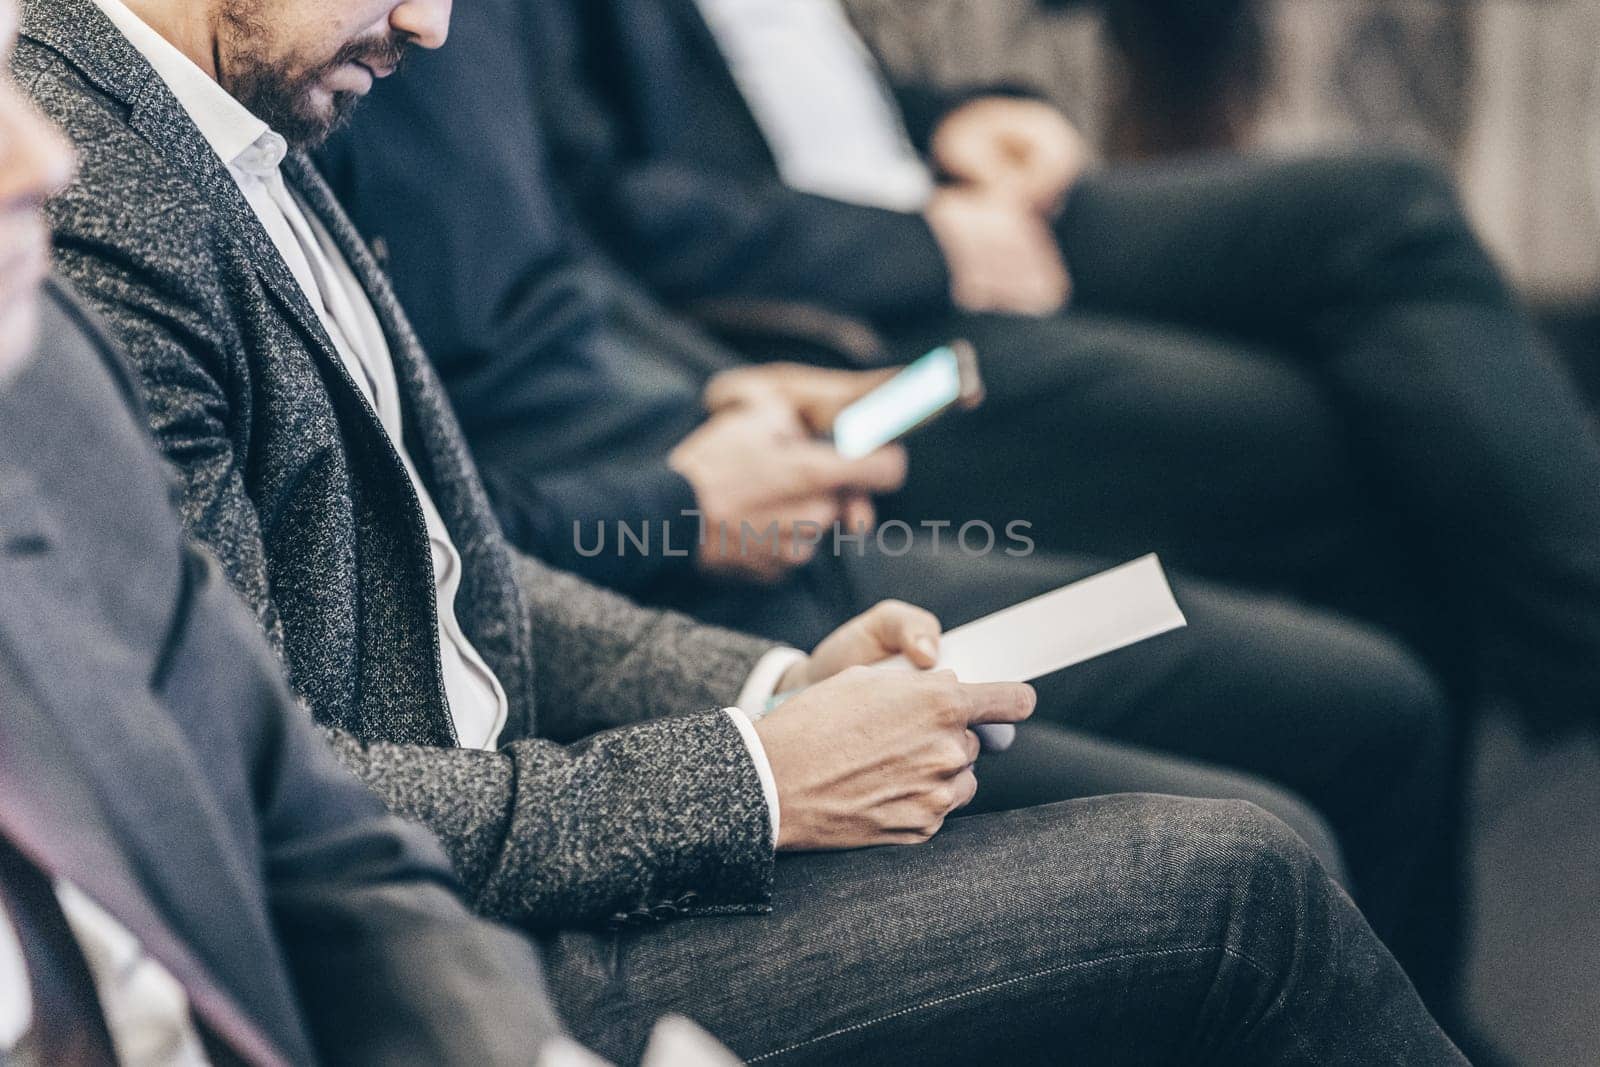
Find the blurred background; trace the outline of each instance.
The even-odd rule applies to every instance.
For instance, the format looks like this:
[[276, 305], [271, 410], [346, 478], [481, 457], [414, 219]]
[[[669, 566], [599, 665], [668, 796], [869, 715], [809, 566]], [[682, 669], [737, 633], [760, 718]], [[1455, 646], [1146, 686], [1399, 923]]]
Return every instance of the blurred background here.
[[[1123, 0], [1107, 6], [1083, 0], [848, 0], [860, 27], [889, 66], [946, 85], [1017, 83], [1051, 99], [1072, 116], [1111, 162], [1201, 151], [1284, 152], [1311, 145], [1398, 145], [1445, 161], [1457, 174], [1475, 223], [1593, 401], [1600, 405], [1600, 0]], [[1486, 1036], [1517, 1063], [1551, 1067], [1600, 1066], [1600, 745], [1527, 737], [1489, 708], [1476, 742], [1473, 949], [1469, 996]]]

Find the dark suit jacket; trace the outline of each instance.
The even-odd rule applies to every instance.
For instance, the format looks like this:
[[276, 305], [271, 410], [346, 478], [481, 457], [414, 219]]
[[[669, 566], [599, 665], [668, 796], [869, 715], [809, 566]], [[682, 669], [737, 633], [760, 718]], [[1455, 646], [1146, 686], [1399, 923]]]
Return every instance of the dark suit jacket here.
[[538, 964], [522, 939], [469, 916], [438, 847], [394, 818], [337, 764], [292, 698], [258, 629], [206, 556], [186, 546], [166, 471], [131, 410], [132, 384], [59, 293], [44, 305], [41, 353], [0, 390], [0, 823], [24, 828], [28, 850], [55, 875], [69, 879], [118, 919], [186, 987], [201, 1027], [235, 1055], [258, 1063], [524, 1062], [559, 1029], [539, 991]]
[[102, 316], [137, 368], [157, 440], [180, 474], [187, 528], [215, 553], [286, 661], [292, 681], [359, 775], [398, 811], [436, 830], [484, 910], [543, 924], [567, 924], [659, 908], [719, 911], [765, 908], [773, 870], [770, 825], [758, 775], [734, 725], [714, 707], [731, 702], [766, 644], [637, 607], [514, 553], [504, 542], [447, 401], [388, 285], [307, 160], [297, 154], [285, 168], [288, 180], [333, 235], [371, 297], [392, 347], [408, 428], [407, 445], [463, 557], [460, 622], [510, 694], [512, 711], [499, 754], [456, 749], [439, 666], [431, 558], [417, 500], [398, 457], [277, 251], [225, 169], [154, 71], [89, 0], [24, 0], [22, 37], [14, 61], [21, 83], [76, 144], [81, 166], [73, 184], [49, 204], [59, 268]]
[[476, 0], [456, 7], [447, 48], [408, 57], [403, 76], [380, 82], [347, 127], [316, 155], [322, 171], [364, 237], [385, 252], [384, 264], [451, 398], [510, 540], [534, 556], [611, 588], [637, 596], [695, 576], [692, 558], [664, 553], [585, 556], [574, 548], [573, 523], [582, 523], [590, 545], [595, 521], [670, 521], [675, 546], [689, 546], [697, 535], [694, 490], [665, 464], [668, 451], [704, 419], [699, 396], [706, 376], [737, 361], [708, 340], [673, 322], [619, 273], [573, 240], [580, 229], [556, 203], [541, 132], [530, 12], [521, 0]]
[[[523, 0], [537, 15], [547, 121], [558, 176], [582, 207], [586, 221], [607, 248], [672, 302], [737, 298], [810, 303], [880, 324], [951, 311], [950, 280], [939, 245], [923, 218], [796, 192], [782, 184], [774, 158], [694, 0]], [[920, 87], [896, 86], [913, 139], [925, 140], [945, 112], [963, 100]]]

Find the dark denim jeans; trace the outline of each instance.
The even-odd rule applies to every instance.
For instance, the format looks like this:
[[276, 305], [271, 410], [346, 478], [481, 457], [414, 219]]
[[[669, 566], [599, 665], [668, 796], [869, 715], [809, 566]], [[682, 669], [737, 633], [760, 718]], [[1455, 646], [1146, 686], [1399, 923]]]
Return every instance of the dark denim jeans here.
[[679, 921], [612, 933], [564, 933], [543, 942], [562, 1013], [584, 1042], [624, 1063], [637, 1059], [650, 1019], [668, 1011], [693, 1016], [752, 1064], [884, 1065], [993, 1063], [1427, 1065], [1465, 1062], [1426, 1011], [1401, 969], [1297, 836], [1250, 804], [1124, 795], [957, 820], [926, 847], [786, 857], [779, 861], [773, 913], [767, 916]]

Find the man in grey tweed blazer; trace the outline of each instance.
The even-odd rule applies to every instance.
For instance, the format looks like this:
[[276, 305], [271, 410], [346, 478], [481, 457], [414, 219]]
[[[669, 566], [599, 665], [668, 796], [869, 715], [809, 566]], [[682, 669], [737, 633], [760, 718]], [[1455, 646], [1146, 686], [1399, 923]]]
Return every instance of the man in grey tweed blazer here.
[[[973, 723], [1019, 720], [1032, 709], [1026, 687], [960, 685], [948, 677], [841, 670], [901, 650], [927, 663], [931, 619], [902, 605], [885, 608], [776, 672], [767, 645], [631, 606], [516, 555], [502, 542], [445, 400], [386, 285], [303, 155], [282, 156], [280, 132], [308, 144], [412, 43], [433, 47], [445, 38], [449, 0], [28, 0], [15, 66], [23, 85], [78, 145], [80, 177], [49, 205], [61, 269], [104, 316], [139, 368], [154, 431], [181, 476], [184, 517], [254, 607], [314, 715], [331, 729], [340, 753], [393, 808], [427, 823], [443, 840], [484, 911], [538, 928], [555, 996], [580, 1037], [622, 1060], [636, 1059], [648, 1019], [673, 1009], [700, 1019], [742, 1055], [757, 1062], [963, 1062], [978, 1058], [1460, 1063], [1391, 957], [1299, 839], [1249, 805], [1131, 796], [968, 819], [940, 834], [945, 815], [972, 797]], [[736, 695], [810, 686], [754, 727], [725, 707]], [[459, 695], [491, 712], [486, 744], [466, 749]], [[225, 156], [218, 147], [242, 103], [260, 128]], [[923, 844], [775, 860], [782, 850]]]

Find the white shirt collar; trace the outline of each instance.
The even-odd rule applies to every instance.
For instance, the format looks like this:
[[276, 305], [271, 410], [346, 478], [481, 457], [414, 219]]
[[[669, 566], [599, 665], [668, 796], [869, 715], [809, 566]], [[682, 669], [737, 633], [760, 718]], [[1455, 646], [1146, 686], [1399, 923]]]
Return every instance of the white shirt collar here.
[[120, 0], [94, 0], [95, 4], [149, 62], [223, 162], [259, 176], [276, 169], [287, 153], [287, 143], [179, 50], [136, 15]]

